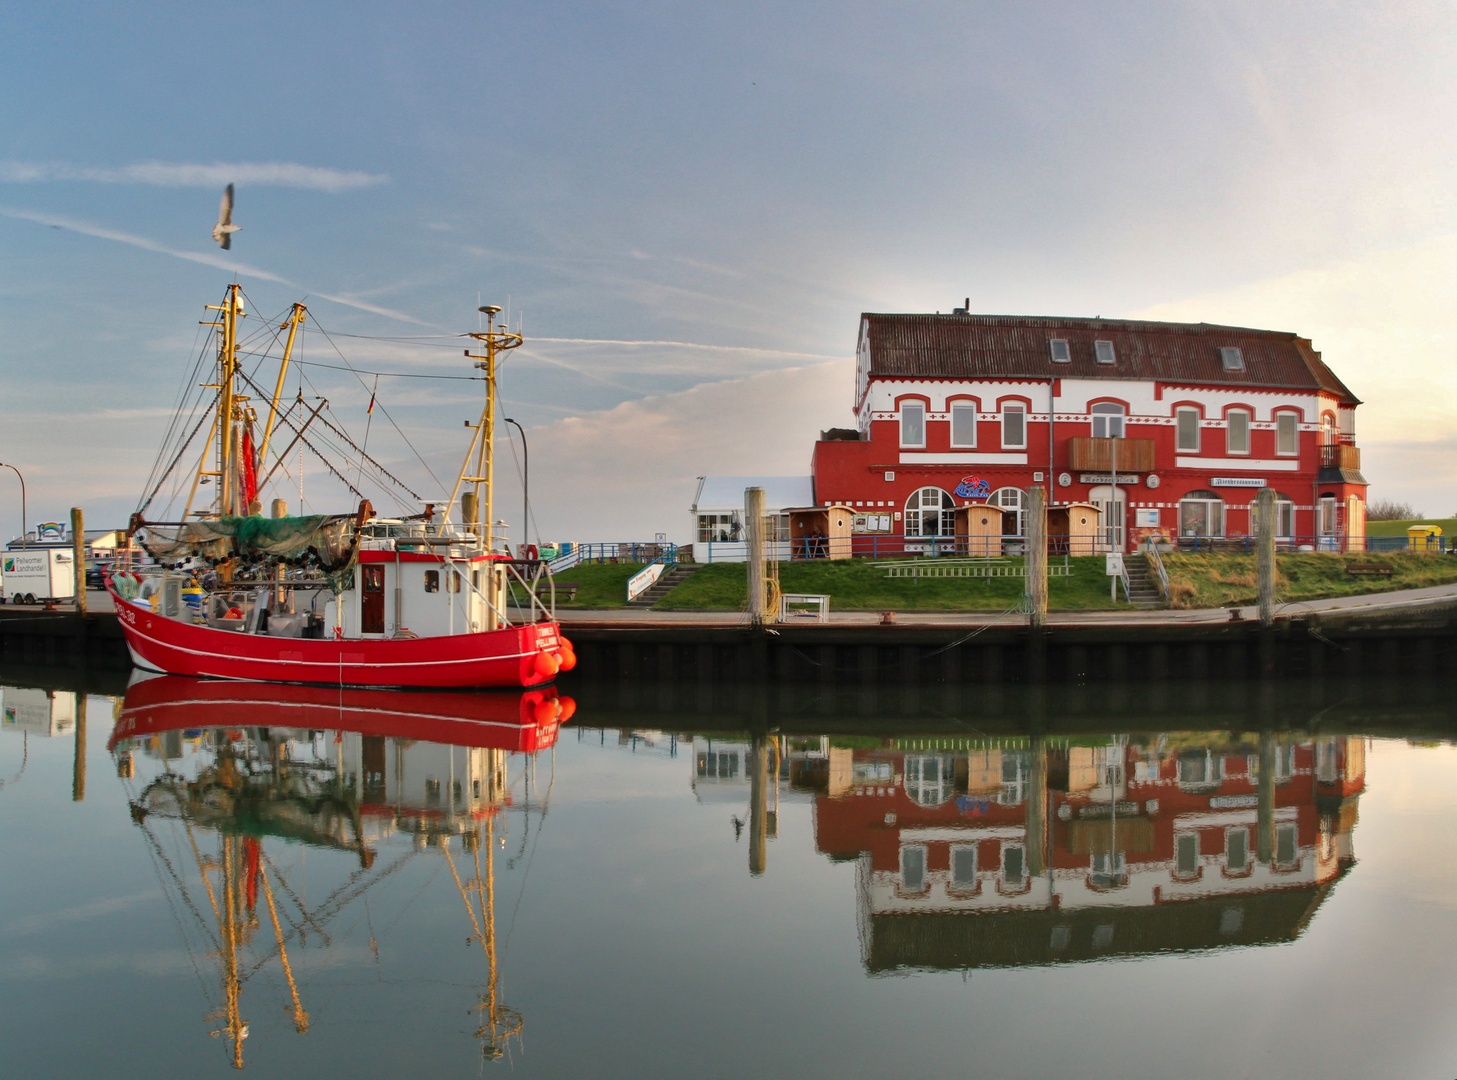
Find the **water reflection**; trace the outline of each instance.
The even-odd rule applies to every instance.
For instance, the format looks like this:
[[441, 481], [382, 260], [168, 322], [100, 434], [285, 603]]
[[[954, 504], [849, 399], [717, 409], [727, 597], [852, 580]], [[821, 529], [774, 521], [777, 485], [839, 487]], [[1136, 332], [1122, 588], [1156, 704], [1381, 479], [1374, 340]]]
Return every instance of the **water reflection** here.
[[[415, 858], [441, 858], [466, 910], [467, 944], [484, 952], [486, 978], [472, 1006], [482, 1053], [488, 1059], [502, 1057], [524, 1022], [500, 997], [496, 950], [495, 857], [505, 837], [497, 818], [513, 803], [510, 758], [550, 748], [575, 704], [552, 689], [506, 694], [397, 693], [213, 682], [166, 676], [138, 682], [126, 691], [109, 744], [126, 791], [132, 819], [143, 834], [193, 961], [212, 961], [210, 1033], [225, 1041], [233, 1066], [242, 1069], [249, 1026], [243, 994], [250, 983], [282, 973], [294, 1029], [303, 1035], [311, 1019], [290, 957], [311, 944], [329, 948], [344, 912], [368, 906], [371, 890]], [[295, 866], [287, 846], [347, 853], [354, 865], [321, 899], [309, 900], [306, 860]], [[369, 947], [377, 959], [381, 946], [370, 913]], [[532, 810], [530, 790], [516, 809]]]
[[[855, 863], [862, 963], [870, 973], [1034, 965], [1288, 941], [1298, 937], [1335, 882], [1354, 864], [1352, 837], [1365, 780], [1366, 737], [1187, 732], [1069, 737], [796, 737], [702, 738], [694, 745], [691, 783], [697, 798], [748, 806], [750, 874], [763, 874], [782, 796], [813, 799], [815, 849], [833, 861]], [[744, 820], [734, 816], [735, 836], [742, 834]]]

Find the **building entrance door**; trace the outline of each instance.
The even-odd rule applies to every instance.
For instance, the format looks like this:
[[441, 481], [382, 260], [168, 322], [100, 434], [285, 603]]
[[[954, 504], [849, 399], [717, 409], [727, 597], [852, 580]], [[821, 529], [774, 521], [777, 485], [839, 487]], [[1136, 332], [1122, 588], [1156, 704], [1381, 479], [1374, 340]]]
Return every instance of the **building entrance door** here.
[[1089, 501], [1100, 510], [1100, 542], [1110, 550], [1120, 552], [1124, 551], [1126, 503], [1126, 490], [1120, 485], [1117, 490], [1117, 498], [1115, 503], [1112, 485], [1102, 485], [1090, 488]]
[[361, 632], [365, 634], [384, 634], [384, 567], [380, 565], [367, 565], [362, 568], [363, 572], [363, 582], [361, 624]]

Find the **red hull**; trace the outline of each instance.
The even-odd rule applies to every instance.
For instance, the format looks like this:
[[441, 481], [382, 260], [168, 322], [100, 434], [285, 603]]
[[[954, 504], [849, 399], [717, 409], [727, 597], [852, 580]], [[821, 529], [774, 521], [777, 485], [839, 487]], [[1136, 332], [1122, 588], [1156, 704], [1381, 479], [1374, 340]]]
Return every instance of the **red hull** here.
[[114, 748], [118, 741], [171, 731], [204, 728], [234, 729], [268, 727], [357, 732], [361, 734], [405, 738], [457, 746], [531, 752], [552, 747], [560, 724], [572, 715], [575, 706], [571, 699], [559, 697], [554, 687], [515, 692], [478, 694], [409, 692], [210, 681], [168, 676], [148, 679], [129, 687], [107, 747]]
[[557, 671], [554, 655], [563, 647], [557, 622], [542, 622], [486, 632], [411, 639], [306, 639], [273, 637], [193, 625], [160, 616], [145, 607], [126, 601], [110, 590], [134, 664], [148, 670], [195, 677], [357, 687], [445, 689], [490, 688], [522, 688], [549, 683]]

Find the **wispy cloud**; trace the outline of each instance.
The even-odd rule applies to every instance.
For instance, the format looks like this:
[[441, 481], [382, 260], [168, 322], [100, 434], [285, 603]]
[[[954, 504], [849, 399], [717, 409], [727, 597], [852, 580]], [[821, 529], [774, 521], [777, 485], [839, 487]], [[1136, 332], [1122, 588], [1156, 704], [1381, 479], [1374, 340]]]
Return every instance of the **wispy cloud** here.
[[212, 164], [145, 162], [114, 168], [101, 168], [55, 163], [19, 162], [0, 162], [0, 182], [33, 183], [56, 181], [83, 181], [114, 184], [144, 184], [167, 187], [221, 187], [229, 183], [287, 187], [335, 193], [387, 183], [387, 175], [312, 166], [286, 162], [264, 163], [216, 163]]
[[[184, 260], [225, 270], [231, 273], [277, 283], [300, 290], [304, 287], [280, 275], [245, 264], [218, 254], [174, 249], [150, 239], [92, 223], [60, 216], [19, 209], [0, 207], [0, 215], [33, 222], [127, 245]], [[310, 291], [313, 295], [345, 306], [422, 326], [432, 325], [403, 313], [346, 296]]]

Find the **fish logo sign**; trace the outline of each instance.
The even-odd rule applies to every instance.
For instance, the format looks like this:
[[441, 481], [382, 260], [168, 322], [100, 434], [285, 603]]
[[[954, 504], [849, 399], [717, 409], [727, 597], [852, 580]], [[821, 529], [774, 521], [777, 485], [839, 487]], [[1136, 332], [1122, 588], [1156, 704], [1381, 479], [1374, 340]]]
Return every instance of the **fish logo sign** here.
[[963, 478], [955, 489], [955, 496], [965, 498], [988, 498], [990, 493], [989, 483], [976, 476], [972, 475]]

